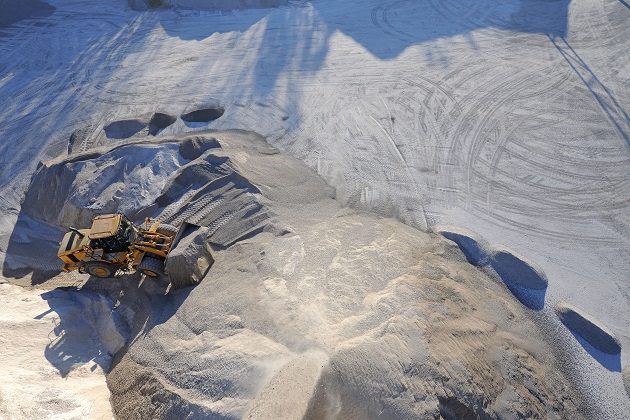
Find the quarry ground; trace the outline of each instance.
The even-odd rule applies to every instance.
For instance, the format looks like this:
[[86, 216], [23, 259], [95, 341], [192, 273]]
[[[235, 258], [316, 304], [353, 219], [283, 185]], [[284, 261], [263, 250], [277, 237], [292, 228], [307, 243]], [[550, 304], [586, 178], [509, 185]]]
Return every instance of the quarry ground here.
[[[264, 379], [250, 388], [234, 384], [239, 393], [195, 409], [255, 417], [280, 399], [265, 384], [279, 383], [296, 368], [305, 371], [305, 394], [322, 380], [341, 393], [315, 396], [304, 403], [302, 414], [322, 416], [312, 404], [320, 402], [334, 413], [335, 398], [351, 411], [335, 413], [351, 418], [362, 390], [381, 392], [370, 377], [353, 376], [370, 370], [353, 362], [374, 354], [405, 355], [396, 344], [365, 344], [367, 330], [382, 322], [355, 314], [344, 321], [344, 307], [402, 298], [388, 287], [411, 287], [416, 278], [428, 281], [411, 289], [424, 291], [409, 308], [428, 317], [439, 312], [430, 302], [453, 299], [451, 323], [435, 331], [413, 319], [390, 318], [394, 337], [412, 337], [411, 324], [433, 343], [425, 350], [433, 362], [455, 336], [462, 354], [446, 353], [449, 367], [466, 359], [466, 350], [499, 348], [497, 333], [509, 356], [522, 355], [523, 365], [544, 381], [549, 401], [560, 400], [565, 379], [546, 376], [546, 363], [559, 367], [567, 378], [569, 400], [583, 398], [593, 418], [622, 418], [630, 409], [627, 391], [630, 338], [630, 117], [629, 4], [621, 0], [551, 1], [332, 1], [294, 2], [279, 8], [223, 12], [179, 9], [133, 12], [124, 1], [49, 0], [28, 2], [32, 10], [0, 24], [0, 158], [1, 258], [4, 279], [12, 283], [49, 289], [86, 283], [73, 276], [50, 277], [57, 261], [28, 250], [50, 249], [63, 231], [62, 214], [37, 213], [25, 197], [45, 191], [45, 185], [35, 192], [30, 181], [40, 162], [95, 151], [106, 156], [113, 145], [173, 137], [190, 131], [239, 129], [258, 132], [284, 155], [298, 159], [335, 188], [337, 204], [397, 219], [412, 228], [439, 232], [458, 243], [473, 272], [461, 285], [433, 286], [443, 277], [454, 282], [455, 274], [436, 275], [412, 269], [410, 277], [385, 285], [377, 282], [400, 278], [392, 271], [361, 289], [361, 270], [372, 271], [392, 257], [386, 246], [371, 259], [368, 238], [331, 241], [342, 259], [328, 260], [322, 269], [346, 271], [338, 295], [358, 294], [348, 302], [330, 295], [323, 301], [290, 286], [318, 277], [313, 267], [282, 239], [267, 231], [241, 253], [248, 262], [261, 250], [276, 249], [279, 256], [265, 269], [241, 266], [243, 279], [255, 276], [277, 314], [293, 314], [262, 351], [277, 358], [240, 359]], [[478, 389], [464, 395], [412, 381], [404, 384], [433, 397], [401, 405], [435, 414], [475, 406], [475, 395], [494, 395], [493, 410], [516, 406], [523, 389]], [[73, 202], [96, 208], [126, 203], [136, 211], [151, 205], [167, 182], [140, 182], [134, 193], [94, 177], [92, 184], [101, 187], [93, 202]], [[325, 309], [318, 331], [327, 344], [314, 348], [286, 337], [306, 337], [304, 306], [309, 295]], [[245, 329], [269, 338], [271, 327], [253, 312], [218, 319], [227, 331]], [[62, 315], [74, 307], [113, 307], [119, 283], [89, 293], [107, 292], [108, 302], [95, 297], [53, 307], [54, 298], [39, 302]], [[166, 322], [124, 353], [123, 367], [139, 361], [144, 349], [179, 330]], [[192, 317], [216, 284], [205, 281], [190, 294], [191, 303], [171, 308], [171, 322]], [[94, 376], [110, 365], [112, 348], [80, 349], [70, 347], [80, 366], [98, 361]], [[62, 375], [87, 375], [86, 370], [69, 369], [35, 339], [29, 351], [42, 360], [43, 373], [53, 364]], [[181, 336], [177, 349], [202, 353], [229, 335], [216, 331], [195, 341]], [[474, 368], [463, 363], [476, 384], [493, 382], [481, 374], [486, 366], [500, 367], [497, 354], [485, 354]], [[177, 170], [187, 160], [166, 147], [157, 168]], [[363, 215], [354, 227], [369, 231], [384, 223], [392, 232], [405, 227]], [[12, 319], [2, 320], [3, 342], [24, 346]], [[14, 387], [1, 384], [2, 409], [14, 417]], [[72, 327], [98, 342], [102, 324], [82, 324], [81, 318]], [[463, 327], [467, 304], [490, 312]], [[429, 248], [446, 246], [442, 238], [408, 234]], [[220, 290], [226, 303], [245, 290], [226, 282]], [[414, 365], [397, 376], [387, 361], [380, 377], [415, 377]], [[122, 157], [92, 158], [96, 174]], [[211, 400], [212, 388], [185, 395], [184, 401]], [[305, 228], [297, 234], [306, 246], [322, 238]], [[450, 268], [463, 264], [460, 254], [433, 263]], [[505, 262], [530, 276], [524, 282], [502, 269]], [[530, 326], [518, 332], [502, 321], [511, 316]], [[299, 222], [316, 225], [317, 216], [337, 214], [328, 207]], [[74, 416], [85, 408], [69, 403], [58, 413]], [[63, 214], [75, 221], [89, 217], [66, 206]], [[156, 369], [180, 387], [189, 379]], [[341, 232], [346, 228], [321, 220], [322, 231]], [[150, 173], [128, 169], [134, 180], [152, 180]], [[532, 349], [518, 339], [528, 331], [534, 331]], [[220, 358], [246, 345], [232, 340]], [[3, 283], [3, 300], [20, 294]], [[493, 336], [470, 341], [460, 331]], [[161, 304], [138, 292], [136, 303]], [[426, 375], [457, 377], [457, 372], [437, 370]], [[237, 267], [239, 259], [226, 252], [228, 267]], [[378, 406], [394, 417], [399, 405]], [[480, 281], [481, 269], [500, 276]], [[18, 362], [2, 358], [4, 372], [19, 378], [4, 367]], [[161, 366], [159, 358], [140, 365]], [[499, 375], [519, 382], [513, 372]], [[356, 255], [346, 256], [355, 240]], [[173, 221], [182, 208], [171, 208]], [[116, 375], [114, 389], [125, 381]], [[15, 309], [29, 315], [35, 308]], [[424, 360], [424, 353], [405, 357]], [[540, 410], [561, 410], [552, 404]], [[275, 278], [268, 270], [286, 273]], [[337, 366], [343, 376], [330, 373]]]

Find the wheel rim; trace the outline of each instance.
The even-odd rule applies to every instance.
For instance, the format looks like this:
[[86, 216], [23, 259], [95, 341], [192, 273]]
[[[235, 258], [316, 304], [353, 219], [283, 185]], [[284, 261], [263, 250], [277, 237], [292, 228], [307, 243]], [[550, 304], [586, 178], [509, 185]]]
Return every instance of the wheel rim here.
[[152, 277], [158, 277], [158, 274], [156, 272], [149, 270], [144, 269], [146, 270], [143, 271], [145, 275]]
[[101, 267], [92, 267], [89, 273], [97, 277], [107, 277], [110, 275], [110, 271], [105, 268]]

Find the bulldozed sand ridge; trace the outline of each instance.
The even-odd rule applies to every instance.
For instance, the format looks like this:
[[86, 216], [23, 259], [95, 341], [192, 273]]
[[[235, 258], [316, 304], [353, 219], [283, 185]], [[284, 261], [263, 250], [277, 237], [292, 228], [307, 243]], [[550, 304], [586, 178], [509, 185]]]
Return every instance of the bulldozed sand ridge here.
[[[334, 199], [334, 190], [303, 164], [279, 152], [254, 132], [198, 132], [175, 137], [137, 138], [109, 146], [99, 146], [39, 165], [27, 193], [14, 238], [56, 231], [60, 227], [86, 225], [94, 213], [121, 210], [138, 222], [148, 216], [177, 226], [186, 221], [204, 226], [203, 240], [216, 261], [198, 286], [166, 294], [164, 287], [134, 273], [117, 280], [90, 279], [82, 288], [106, 294], [115, 306], [117, 336], [127, 338], [108, 352], [115, 359], [107, 376], [113, 410], [118, 418], [341, 418], [424, 418], [575, 417], [588, 413], [563, 361], [527, 308], [511, 295], [499, 274], [494, 277], [472, 265], [456, 243], [390, 219], [341, 207]], [[49, 269], [57, 262], [51, 236], [35, 267], [17, 241], [10, 241], [3, 272], [46, 285], [67, 281], [71, 274], [58, 276]], [[509, 272], [516, 256], [503, 265], [500, 251], [492, 259], [496, 272]]]

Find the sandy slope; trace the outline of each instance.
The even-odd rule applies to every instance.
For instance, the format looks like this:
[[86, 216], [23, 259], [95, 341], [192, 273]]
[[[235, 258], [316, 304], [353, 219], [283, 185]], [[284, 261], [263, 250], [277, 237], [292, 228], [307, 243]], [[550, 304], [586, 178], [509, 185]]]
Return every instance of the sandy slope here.
[[[146, 191], [146, 201], [155, 200], [156, 206], [129, 201], [128, 214], [149, 213], [159, 220], [176, 220], [194, 208], [188, 219], [208, 228], [204, 238], [212, 246], [215, 262], [205, 279], [196, 288], [155, 296], [132, 275], [109, 294], [134, 313], [129, 344], [118, 355], [108, 378], [114, 411], [119, 418], [320, 418], [329, 415], [338, 418], [422, 418], [455, 415], [558, 418], [595, 415], [570, 377], [570, 360], [553, 343], [567, 339], [568, 332], [549, 341], [526, 308], [515, 301], [505, 286], [468, 263], [455, 244], [392, 220], [340, 207], [322, 179], [304, 165], [268, 146], [260, 136], [241, 131], [214, 132], [141, 140], [122, 146], [102, 147], [47, 163], [38, 169], [24, 203], [23, 212], [41, 220], [51, 213], [60, 215], [62, 222], [75, 224], [84, 217], [71, 209], [78, 203], [75, 188], [85, 187], [96, 198], [93, 209], [116, 201], [116, 196], [99, 185], [116, 185], [125, 178], [123, 194], [148, 181], [143, 171], [150, 168], [161, 191]], [[189, 144], [200, 145], [196, 153], [190, 153]], [[199, 207], [199, 191], [208, 200]], [[49, 189], [43, 190], [40, 180], [48, 180]], [[102, 183], [89, 182], [86, 173]], [[53, 193], [54, 199], [40, 199]]]
[[[582, 394], [571, 357], [564, 353], [570, 333], [548, 335], [554, 324], [533, 314], [515, 300], [498, 276], [509, 279], [516, 263], [522, 268], [531, 266], [504, 248], [491, 254], [491, 268], [480, 270], [469, 263], [454, 242], [411, 228], [397, 221], [340, 207], [332, 189], [302, 163], [278, 152], [255, 133], [232, 130], [155, 137], [140, 132], [134, 138], [43, 163], [34, 174], [8, 247], [3, 272], [49, 288], [73, 278], [46, 269], [55, 260], [54, 226], [79, 226], [89, 222], [88, 212], [109, 211], [118, 204], [134, 220], [149, 216], [178, 225], [184, 220], [203, 226], [199, 239], [210, 247], [215, 263], [199, 286], [165, 294], [164, 288], [134, 273], [118, 281], [91, 279], [82, 290], [95, 288], [110, 297], [94, 300], [88, 296], [78, 300], [81, 317], [64, 314], [62, 323], [69, 326], [90, 318], [107, 356], [117, 354], [108, 378], [114, 411], [119, 418], [322, 418], [420, 418], [444, 416], [563, 418], [600, 415], [600, 408], [589, 403], [591, 396]], [[38, 249], [40, 265], [31, 264], [25, 242]], [[540, 288], [534, 279], [518, 277], [521, 286]], [[90, 345], [81, 356], [86, 360]]]
[[[5, 105], [0, 116], [0, 191], [2, 250], [6, 250], [29, 179], [39, 160], [46, 160], [66, 151], [71, 133], [83, 127], [96, 127], [157, 111], [178, 115], [208, 106], [224, 106], [225, 115], [210, 124], [214, 127], [253, 129], [266, 136], [272, 144], [307, 163], [336, 188], [339, 201], [394, 216], [413, 226], [456, 225], [476, 232], [487, 243], [505, 245], [537, 264], [549, 279], [542, 307], [534, 316], [556, 322], [547, 336], [562, 330], [553, 308], [564, 301], [589, 314], [620, 340], [622, 353], [607, 359], [574, 336], [567, 337], [575, 371], [607, 418], [617, 418], [630, 411], [620, 372], [630, 346], [628, 277], [630, 240], [628, 157], [630, 78], [627, 17], [630, 12], [626, 2], [615, 0], [538, 2], [396, 1], [365, 0], [351, 3], [323, 0], [278, 9], [219, 13], [178, 10], [137, 14], [122, 1], [102, 2], [51, 0], [53, 15], [35, 14], [0, 30], [0, 97]], [[177, 133], [209, 125], [179, 119], [162, 134]], [[82, 137], [77, 151], [106, 139]]]

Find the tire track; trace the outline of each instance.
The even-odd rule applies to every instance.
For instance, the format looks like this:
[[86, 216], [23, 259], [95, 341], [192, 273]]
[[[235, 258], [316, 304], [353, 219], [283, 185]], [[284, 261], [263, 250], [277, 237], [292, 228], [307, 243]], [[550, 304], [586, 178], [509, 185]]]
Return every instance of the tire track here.
[[551, 42], [584, 84], [595, 99], [602, 110], [621, 137], [627, 144], [630, 148], [630, 117], [623, 107], [619, 103], [612, 92], [606, 87], [567, 41], [563, 38], [564, 45], [559, 44], [549, 36]]
[[[538, 73], [531, 73], [524, 76], [520, 74], [499, 83], [472, 106], [459, 122], [453, 137], [447, 163], [458, 162], [456, 150], [463, 148], [465, 144], [457, 139], [467, 138], [468, 149], [465, 168], [468, 192], [474, 208], [479, 208], [480, 201], [486, 204], [479, 209], [488, 212], [488, 200], [492, 200], [494, 178], [499, 174], [521, 183], [520, 179], [515, 179], [511, 173], [500, 169], [499, 165], [503, 149], [513, 158], [519, 159], [521, 163], [546, 170], [548, 166], [515, 151], [510, 147], [505, 147], [505, 142], [511, 139], [510, 133], [518, 129], [520, 125], [536, 117], [536, 113], [518, 117], [516, 127], [510, 122], [510, 127], [502, 128], [499, 124], [498, 144], [488, 142], [485, 137], [489, 127], [497, 126], [490, 121], [499, 121], [502, 115], [509, 114], [515, 96], [517, 101], [523, 98], [539, 96], [556, 89], [565, 82], [569, 74], [563, 75], [544, 84], [540, 90], [528, 91], [535, 83]], [[598, 186], [586, 187], [570, 193], [583, 197], [581, 205], [571, 207], [567, 206], [571, 201], [566, 195], [564, 199], [548, 195], [541, 198], [532, 194], [527, 195], [531, 202], [551, 207], [547, 214], [561, 214], [567, 211], [594, 211], [600, 208], [598, 200], [587, 196], [594, 192], [600, 192], [602, 197], [622, 191], [628, 186], [627, 177], [617, 177], [613, 179], [606, 178], [607, 186], [603, 189]], [[583, 171], [578, 172], [559, 170], [555, 173], [571, 179], [577, 176], [592, 181], [601, 181], [601, 171], [591, 176]], [[530, 215], [527, 210], [523, 210], [521, 201], [516, 206], [502, 200], [502, 211], [510, 211], [514, 214]], [[618, 243], [616, 241], [603, 238], [562, 235], [564, 239], [578, 238], [607, 243]], [[496, 187], [500, 190], [505, 185], [509, 197], [519, 190], [503, 182]], [[482, 159], [482, 151], [490, 145], [493, 149], [490, 160]], [[611, 209], [619, 209], [627, 205], [627, 200], [621, 199], [612, 204]], [[541, 186], [529, 180], [521, 184], [539, 191]], [[496, 215], [504, 222], [512, 220], [513, 216]], [[553, 64], [540, 72], [546, 74], [555, 68]], [[562, 189], [541, 187], [549, 191], [563, 193]], [[528, 224], [514, 221], [519, 226], [529, 228]], [[558, 232], [549, 231], [549, 235], [558, 238]], [[479, 182], [483, 183], [484, 194], [480, 193]], [[537, 228], [536, 233], [544, 234], [545, 229]], [[480, 170], [481, 166], [487, 168], [489, 175]], [[621, 167], [625, 164], [621, 160], [617, 165]], [[577, 164], [582, 163], [580, 159], [574, 159]], [[480, 120], [475, 116], [482, 113]], [[602, 164], [594, 163], [594, 168]], [[546, 120], [545, 124], [555, 123]], [[488, 108], [488, 101], [493, 104]]]

